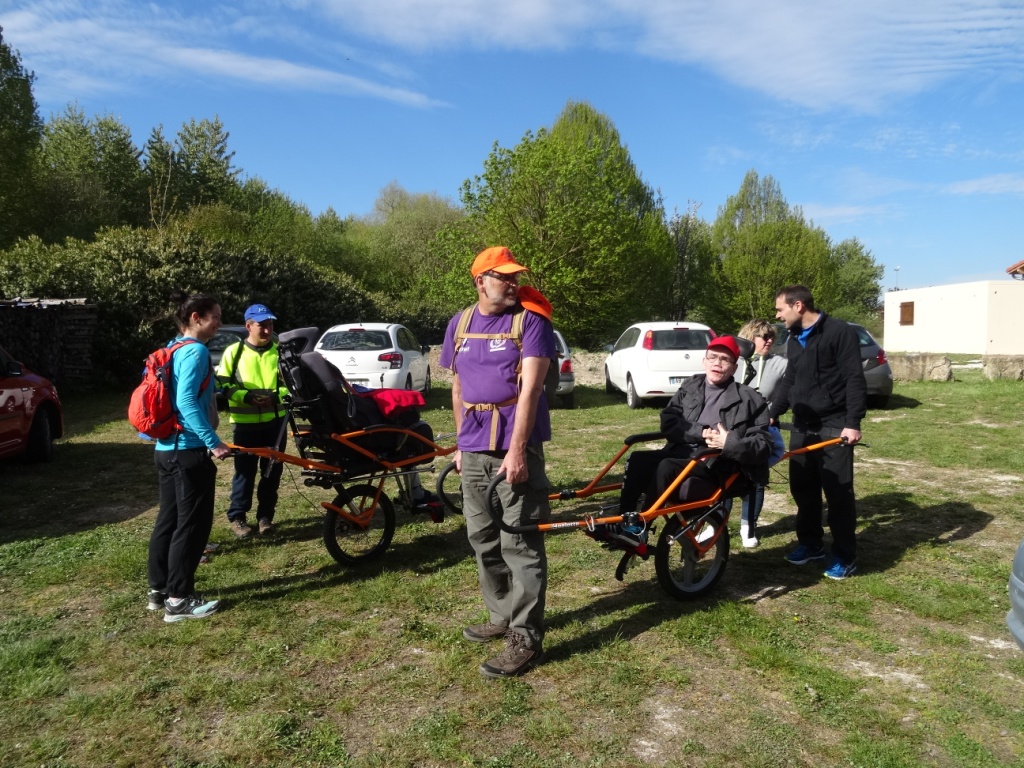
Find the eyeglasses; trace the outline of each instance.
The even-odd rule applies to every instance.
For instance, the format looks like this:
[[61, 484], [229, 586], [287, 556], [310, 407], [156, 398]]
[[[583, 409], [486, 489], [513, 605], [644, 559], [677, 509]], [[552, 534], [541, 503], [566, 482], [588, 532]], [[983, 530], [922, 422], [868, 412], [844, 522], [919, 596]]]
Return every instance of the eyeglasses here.
[[711, 363], [720, 363], [727, 366], [731, 365], [735, 362], [731, 356], [726, 355], [706, 354], [705, 359]]
[[499, 273], [492, 271], [486, 271], [480, 274], [485, 277], [490, 277], [509, 284], [518, 284], [518, 273], [506, 274]]

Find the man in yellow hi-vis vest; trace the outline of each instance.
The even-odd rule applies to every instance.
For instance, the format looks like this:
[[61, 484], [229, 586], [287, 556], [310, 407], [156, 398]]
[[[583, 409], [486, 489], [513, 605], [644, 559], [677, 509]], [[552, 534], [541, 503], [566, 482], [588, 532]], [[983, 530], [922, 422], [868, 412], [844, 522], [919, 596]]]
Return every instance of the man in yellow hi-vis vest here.
[[[225, 349], [216, 373], [217, 385], [227, 398], [229, 419], [234, 426], [233, 443], [245, 447], [268, 447], [283, 451], [286, 440], [284, 398], [288, 393], [278, 376], [278, 351], [273, 339], [275, 315], [263, 304], [254, 304], [247, 309], [244, 316], [248, 337]], [[232, 532], [239, 538], [247, 538], [253, 531], [247, 520], [247, 513], [251, 508], [254, 489], [257, 497], [256, 517], [260, 535], [272, 533], [282, 467], [281, 463], [239, 452], [234, 459], [235, 471], [227, 516]]]

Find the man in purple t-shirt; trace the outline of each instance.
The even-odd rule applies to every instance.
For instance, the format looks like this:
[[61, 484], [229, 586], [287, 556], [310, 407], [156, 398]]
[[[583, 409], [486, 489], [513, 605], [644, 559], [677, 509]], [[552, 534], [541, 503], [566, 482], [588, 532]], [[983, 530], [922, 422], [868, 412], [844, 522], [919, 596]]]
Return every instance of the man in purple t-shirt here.
[[[496, 475], [505, 471], [507, 480], [498, 486], [504, 523], [514, 526], [543, 522], [550, 514], [543, 445], [551, 436], [548, 406], [542, 394], [545, 375], [555, 349], [549, 309], [539, 306], [540, 312], [524, 309], [519, 297], [518, 274], [529, 270], [517, 263], [508, 248], [493, 247], [480, 252], [470, 269], [479, 299], [456, 350], [456, 333], [462, 312], [449, 321], [439, 364], [453, 371], [452, 401], [459, 442], [454, 459], [462, 478], [463, 504], [469, 541], [475, 553], [482, 596], [489, 613], [488, 622], [464, 628], [463, 637], [477, 643], [504, 637], [506, 645], [502, 653], [480, 666], [481, 675], [499, 678], [521, 675], [537, 664], [542, 658], [547, 565], [543, 533], [505, 534], [486, 509], [485, 489]], [[516, 312], [523, 313], [521, 350], [510, 336]]]

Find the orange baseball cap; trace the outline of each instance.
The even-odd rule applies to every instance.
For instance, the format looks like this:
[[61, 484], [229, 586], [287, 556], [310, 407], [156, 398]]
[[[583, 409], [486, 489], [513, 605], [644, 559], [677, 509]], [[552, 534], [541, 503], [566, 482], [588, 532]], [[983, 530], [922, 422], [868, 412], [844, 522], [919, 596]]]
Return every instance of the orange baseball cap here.
[[523, 286], [519, 287], [518, 298], [524, 308], [541, 315], [551, 322], [553, 309], [549, 300], [538, 290], [530, 286]]
[[471, 267], [471, 274], [474, 278], [484, 272], [493, 271], [502, 274], [512, 274], [525, 271], [529, 271], [528, 268], [516, 262], [514, 256], [508, 248], [500, 246], [488, 248], [478, 254]]

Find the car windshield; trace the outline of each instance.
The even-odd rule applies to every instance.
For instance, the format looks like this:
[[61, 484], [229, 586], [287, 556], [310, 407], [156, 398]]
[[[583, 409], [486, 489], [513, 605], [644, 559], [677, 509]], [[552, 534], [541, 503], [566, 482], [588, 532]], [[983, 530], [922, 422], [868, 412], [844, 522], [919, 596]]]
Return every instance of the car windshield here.
[[222, 351], [232, 344], [238, 342], [242, 337], [242, 335], [228, 331], [219, 331], [215, 336], [208, 341], [206, 345], [210, 350], [217, 351]]
[[320, 349], [327, 351], [337, 350], [342, 351], [378, 351], [392, 348], [390, 336], [386, 331], [377, 331], [357, 329], [347, 329], [347, 330], [327, 332], [320, 342]]
[[711, 340], [710, 332], [705, 330], [688, 329], [654, 330], [652, 350], [684, 350], [705, 349]]

